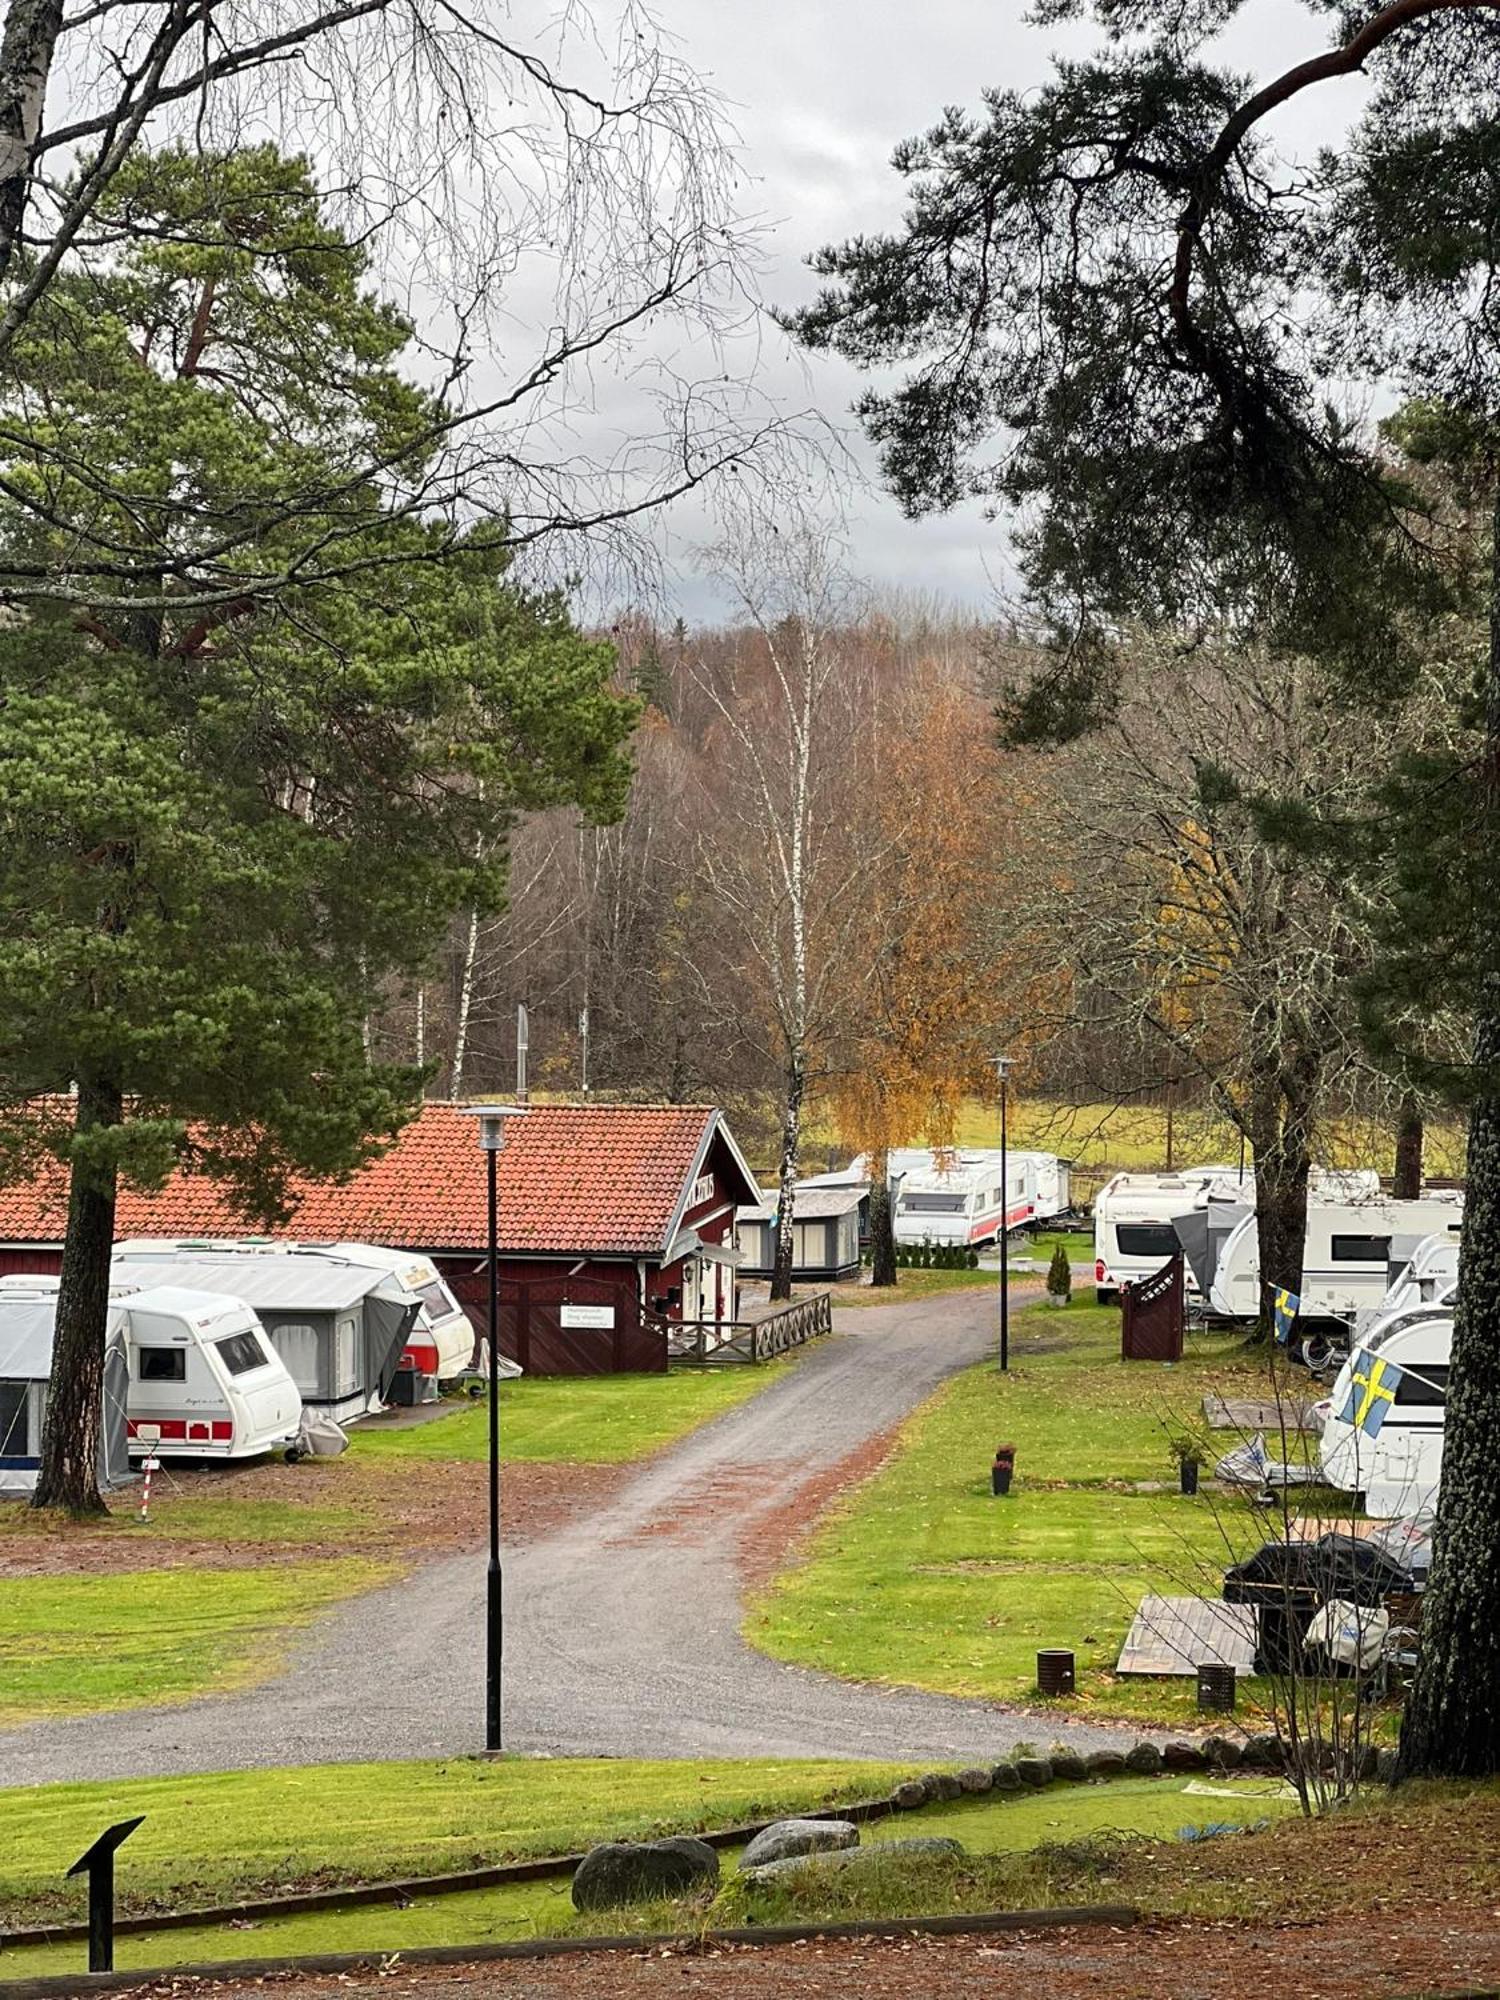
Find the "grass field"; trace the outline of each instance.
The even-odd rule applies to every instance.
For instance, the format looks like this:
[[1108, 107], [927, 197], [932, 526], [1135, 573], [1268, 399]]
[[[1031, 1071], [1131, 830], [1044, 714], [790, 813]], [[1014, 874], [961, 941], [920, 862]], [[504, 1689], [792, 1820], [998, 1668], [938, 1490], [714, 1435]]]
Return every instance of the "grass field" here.
[[[675, 1368], [665, 1375], [630, 1375], [509, 1381], [501, 1389], [502, 1456], [513, 1462], [621, 1463], [645, 1457], [762, 1390], [795, 1363], [777, 1362], [758, 1366], [714, 1369]], [[452, 1413], [422, 1425], [397, 1430], [353, 1430], [350, 1457], [472, 1461], [487, 1456], [488, 1412], [482, 1402], [455, 1404]]]
[[[0, 1809], [20, 1844], [0, 1862], [0, 1903], [11, 1922], [57, 1917], [56, 1862], [80, 1849], [103, 1817], [145, 1811], [149, 1817], [121, 1858], [118, 1883], [134, 1907], [223, 1896], [220, 1853], [207, 1824], [229, 1830], [234, 1887], [332, 1880], [347, 1872], [352, 1845], [377, 1858], [404, 1853], [432, 1872], [502, 1855], [568, 1851], [600, 1839], [681, 1830], [875, 1794], [889, 1786], [889, 1768], [856, 1765], [555, 1762], [342, 1768], [110, 1788], [58, 1787], [58, 1794], [0, 1793]], [[735, 1879], [735, 1852], [725, 1853], [723, 1885], [712, 1907], [652, 1906], [578, 1917], [563, 1879], [413, 1900], [408, 1908], [373, 1907], [121, 1938], [115, 1950], [122, 1970], [223, 1958], [346, 1950], [397, 1951], [423, 1946], [716, 1922], [776, 1921], [788, 1899], [787, 1891], [747, 1890]], [[1108, 1835], [1170, 1838], [1186, 1825], [1251, 1822], [1286, 1812], [1288, 1802], [1275, 1785], [1251, 1782], [1230, 1796], [1189, 1793], [1182, 1779], [1127, 1781], [967, 1800], [872, 1824], [862, 1842], [876, 1847], [913, 1833], [954, 1835], [979, 1862], [968, 1888], [994, 1900], [1045, 1900], [1050, 1865], [1036, 1848]], [[921, 1908], [951, 1906], [953, 1882], [934, 1886], [904, 1870], [878, 1871], [856, 1893], [899, 1915], [902, 1896], [928, 1899]], [[81, 1947], [65, 1944], [5, 1953], [6, 1977], [29, 1977], [76, 1967]], [[187, 1854], [173, 1847], [171, 1827], [185, 1831]]]
[[[1077, 1653], [1080, 1691], [1065, 1712], [1186, 1721], [1193, 1714], [1193, 1681], [1121, 1680], [1112, 1671], [1126, 1629], [1143, 1593], [1214, 1594], [1224, 1565], [1264, 1540], [1264, 1528], [1243, 1498], [1205, 1493], [1187, 1500], [1178, 1493], [1167, 1439], [1178, 1430], [1200, 1431], [1204, 1390], [1260, 1387], [1260, 1369], [1232, 1334], [1196, 1340], [1182, 1365], [1123, 1364], [1118, 1358], [1119, 1312], [1076, 1304], [1062, 1312], [1029, 1312], [1015, 1323], [1013, 1369], [1003, 1381], [991, 1364], [961, 1374], [907, 1424], [898, 1455], [816, 1531], [805, 1558], [750, 1609], [746, 1630], [753, 1643], [774, 1656], [863, 1680], [1008, 1700], [1033, 1700], [1036, 1649], [1067, 1646]], [[988, 1467], [1000, 1441], [1016, 1446], [1016, 1480], [1008, 1499], [991, 1497]], [[1141, 1492], [1135, 1486], [1157, 1481], [1170, 1490]]]
[[7, 1579], [0, 1591], [0, 1724], [94, 1710], [164, 1704], [201, 1694], [237, 1689], [274, 1671], [289, 1637], [337, 1600], [375, 1585], [393, 1573], [388, 1565], [353, 1558], [345, 1562], [288, 1565], [266, 1570], [153, 1569], [129, 1575], [48, 1576]]

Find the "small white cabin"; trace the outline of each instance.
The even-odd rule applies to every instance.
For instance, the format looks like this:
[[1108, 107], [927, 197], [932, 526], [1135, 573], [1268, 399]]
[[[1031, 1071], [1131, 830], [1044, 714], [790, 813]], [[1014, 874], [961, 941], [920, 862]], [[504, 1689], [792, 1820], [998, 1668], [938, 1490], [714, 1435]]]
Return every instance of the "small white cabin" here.
[[[1363, 1496], [1367, 1513], [1384, 1519], [1427, 1512], [1435, 1505], [1440, 1479], [1453, 1324], [1452, 1308], [1417, 1304], [1385, 1315], [1366, 1333], [1342, 1367], [1330, 1397], [1320, 1445], [1321, 1470], [1329, 1486]], [[1383, 1410], [1374, 1436], [1357, 1420], [1368, 1403], [1379, 1402]]]
[[892, 1191], [893, 1233], [898, 1243], [978, 1245], [997, 1241], [1002, 1230], [1013, 1231], [1032, 1221], [1036, 1211], [1036, 1178], [1031, 1155], [1009, 1152], [1006, 1164], [1008, 1187], [1002, 1185], [1000, 1149], [962, 1148], [937, 1153], [930, 1149], [894, 1149], [889, 1156], [888, 1170]]
[[[141, 1287], [128, 1283], [111, 1285], [111, 1322], [122, 1335], [128, 1375], [125, 1408], [128, 1447], [131, 1455], [237, 1460], [292, 1446], [299, 1431], [304, 1405], [290, 1374], [270, 1346], [254, 1312], [239, 1299], [167, 1285]], [[59, 1279], [22, 1274], [0, 1279], [0, 1320], [13, 1309], [43, 1303], [54, 1313]]]
[[[54, 1290], [8, 1297], [0, 1293], [0, 1497], [19, 1497], [35, 1492], [52, 1367], [56, 1298]], [[97, 1469], [100, 1486], [107, 1488], [127, 1483], [130, 1477], [127, 1438], [128, 1367], [123, 1314], [112, 1310], [107, 1323], [103, 1389], [103, 1407]]]
[[[1457, 1196], [1436, 1196], [1408, 1202], [1375, 1196], [1355, 1201], [1309, 1200], [1302, 1270], [1297, 1285], [1301, 1319], [1335, 1319], [1353, 1323], [1359, 1313], [1379, 1305], [1387, 1293], [1393, 1239], [1439, 1233], [1457, 1219]], [[1213, 1311], [1225, 1318], [1254, 1319], [1260, 1312], [1259, 1248], [1254, 1211], [1247, 1214], [1225, 1241], [1214, 1274], [1210, 1300]]]
[[[818, 1182], [798, 1182], [793, 1191], [793, 1252], [792, 1275], [795, 1282], [842, 1282], [858, 1276], [860, 1268], [860, 1211], [869, 1190], [864, 1182], [833, 1183], [819, 1177]], [[735, 1240], [742, 1257], [741, 1275], [767, 1278], [774, 1268], [777, 1198], [775, 1191], [763, 1194], [761, 1203], [736, 1209]]]

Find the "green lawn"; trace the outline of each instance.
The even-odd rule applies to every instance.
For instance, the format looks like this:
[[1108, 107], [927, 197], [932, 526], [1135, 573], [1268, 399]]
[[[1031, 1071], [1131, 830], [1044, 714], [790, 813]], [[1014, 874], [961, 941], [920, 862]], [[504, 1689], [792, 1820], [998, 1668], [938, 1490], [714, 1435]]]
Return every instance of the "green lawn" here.
[[954, 1292], [987, 1288], [995, 1291], [998, 1283], [996, 1272], [979, 1269], [928, 1269], [903, 1267], [898, 1270], [898, 1282], [894, 1289], [887, 1287], [875, 1288], [865, 1283], [829, 1287], [834, 1303], [837, 1308], [889, 1306]]
[[[781, 1361], [759, 1365], [701, 1369], [675, 1368], [666, 1374], [518, 1380], [501, 1385], [502, 1456], [514, 1462], [620, 1463], [647, 1456], [764, 1389], [795, 1362]], [[351, 1434], [351, 1458], [386, 1457], [467, 1461], [485, 1458], [488, 1448], [488, 1411], [482, 1401], [457, 1404], [449, 1415], [405, 1429], [355, 1429]]]
[[0, 1724], [98, 1710], [165, 1704], [203, 1694], [237, 1689], [272, 1673], [281, 1659], [286, 1638], [339, 1599], [374, 1586], [394, 1573], [390, 1565], [352, 1559], [263, 1570], [184, 1568], [111, 1575], [9, 1578], [0, 1591]]
[[[1148, 1588], [1179, 1595], [1215, 1595], [1222, 1568], [1265, 1538], [1262, 1526], [1242, 1497], [1133, 1491], [1136, 1482], [1176, 1482], [1166, 1440], [1179, 1429], [1201, 1429], [1200, 1399], [1208, 1387], [1254, 1389], [1261, 1377], [1233, 1335], [1203, 1339], [1177, 1367], [1119, 1362], [1119, 1312], [1075, 1305], [1060, 1312], [1029, 1311], [1016, 1323], [1013, 1369], [1003, 1381], [991, 1363], [957, 1377], [907, 1424], [899, 1454], [816, 1532], [806, 1558], [749, 1610], [746, 1632], [757, 1646], [778, 1657], [860, 1679], [1007, 1700], [1034, 1700], [1035, 1651], [1044, 1646], [1072, 1647], [1078, 1657], [1080, 1692], [1066, 1711], [1185, 1721], [1193, 1715], [1192, 1680], [1122, 1681], [1111, 1672], [1131, 1616]], [[990, 1495], [989, 1461], [1001, 1441], [1016, 1446], [1016, 1482], [1008, 1499]]]
[[[343, 1873], [347, 1848], [336, 1836], [344, 1812], [354, 1839], [377, 1851], [392, 1842], [430, 1867], [461, 1866], [472, 1857], [568, 1850], [599, 1838], [684, 1829], [884, 1790], [893, 1773], [872, 1766], [620, 1764], [558, 1761], [536, 1764], [348, 1767], [114, 1788], [87, 1809], [63, 1787], [54, 1813], [28, 1805], [38, 1794], [0, 1794], [8, 1828], [13, 1800], [21, 1807], [21, 1857], [0, 1862], [0, 1904], [33, 1915], [54, 1909], [39, 1893], [43, 1866], [83, 1845], [102, 1817], [144, 1810], [152, 1814], [120, 1858], [121, 1893], [141, 1901], [143, 1880], [154, 1883], [153, 1900], [179, 1895], [188, 1860], [172, 1845], [171, 1826], [183, 1827], [191, 1854], [213, 1809], [222, 1808], [239, 1867], [294, 1866], [322, 1854], [339, 1858], [318, 1873]], [[1049, 1843], [1086, 1841], [1102, 1833], [1172, 1838], [1181, 1827], [1214, 1821], [1242, 1823], [1285, 1812], [1288, 1803], [1265, 1781], [1237, 1787], [1231, 1797], [1189, 1793], [1181, 1779], [1128, 1781], [968, 1800], [877, 1823], [864, 1830], [864, 1845], [915, 1834], [951, 1834], [977, 1859], [958, 1885], [882, 1870], [851, 1894], [848, 1888], [818, 1898], [819, 1914], [901, 1914], [903, 1893], [916, 1910], [1046, 1901], [1054, 1864], [1033, 1851]], [[808, 1913], [807, 1893], [745, 1889], [735, 1878], [736, 1853], [727, 1852], [720, 1893], [711, 1906], [656, 1905], [578, 1917], [563, 1879], [415, 1900], [405, 1909], [380, 1906], [255, 1922], [250, 1928], [205, 1927], [116, 1940], [120, 1969], [178, 1965], [211, 1959], [349, 1950], [391, 1953], [426, 1945], [776, 1919]], [[6, 1977], [30, 1977], [76, 1968], [83, 1948], [73, 1943], [5, 1954]], [[204, 1841], [197, 1854], [200, 1870], [219, 1869], [219, 1848]], [[436, 1826], [394, 1797], [407, 1783]], [[260, 1839], [252, 1859], [240, 1825], [247, 1811]], [[188, 1884], [199, 1893], [217, 1878], [204, 1872]], [[201, 1804], [194, 1789], [207, 1787], [213, 1804]], [[321, 1850], [311, 1826], [324, 1828]]]

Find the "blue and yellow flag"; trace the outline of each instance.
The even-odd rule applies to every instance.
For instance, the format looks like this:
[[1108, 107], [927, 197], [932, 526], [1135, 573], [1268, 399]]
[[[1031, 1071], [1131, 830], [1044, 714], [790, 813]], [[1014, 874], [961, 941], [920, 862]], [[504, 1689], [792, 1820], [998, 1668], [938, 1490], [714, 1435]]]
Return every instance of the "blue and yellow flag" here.
[[1367, 1351], [1360, 1351], [1353, 1358], [1350, 1396], [1340, 1414], [1341, 1421], [1351, 1424], [1371, 1438], [1377, 1437], [1393, 1401], [1404, 1372], [1396, 1363], [1376, 1358]]
[[1285, 1345], [1289, 1343], [1293, 1327], [1300, 1308], [1300, 1297], [1286, 1288], [1279, 1288], [1272, 1295], [1275, 1340], [1278, 1344]]

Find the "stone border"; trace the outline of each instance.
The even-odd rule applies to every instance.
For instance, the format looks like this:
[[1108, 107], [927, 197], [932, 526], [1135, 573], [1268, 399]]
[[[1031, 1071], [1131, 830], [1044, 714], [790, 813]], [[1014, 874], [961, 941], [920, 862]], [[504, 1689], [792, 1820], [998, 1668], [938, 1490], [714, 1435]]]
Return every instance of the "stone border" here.
[[498, 1944], [415, 1948], [404, 1952], [329, 1953], [309, 1956], [202, 1962], [192, 1965], [96, 1974], [57, 1975], [0, 1982], [0, 2000], [60, 2000], [77, 1993], [124, 1992], [170, 1982], [174, 1985], [194, 1980], [248, 1982], [282, 1974], [341, 1973], [399, 1965], [464, 1965], [576, 1955], [678, 1951], [685, 1955], [723, 1945], [767, 1946], [827, 1939], [893, 1939], [914, 1936], [951, 1936], [1074, 1927], [1127, 1927], [1139, 1921], [1139, 1912], [1130, 1906], [1092, 1905], [879, 1921], [843, 1921], [795, 1926], [750, 1926], [688, 1934], [641, 1934], [578, 1939], [560, 1938]]
[[[933, 1772], [899, 1783], [888, 1797], [797, 1813], [798, 1818], [849, 1820], [863, 1824], [927, 1806], [991, 1792], [1019, 1793], [1057, 1782], [1079, 1783], [1124, 1776], [1152, 1776], [1181, 1771], [1231, 1771], [1240, 1768], [1282, 1771], [1285, 1761], [1275, 1736], [1250, 1737], [1243, 1743], [1223, 1735], [1193, 1741], [1139, 1742], [1127, 1751], [1101, 1750], [1086, 1754], [1060, 1747], [1044, 1755], [1013, 1757], [991, 1765]], [[400, 1898], [444, 1896], [519, 1882], [571, 1876], [584, 1857], [578, 1853], [519, 1860], [445, 1875], [395, 1879], [187, 1910], [156, 1912], [117, 1920], [115, 1935], [133, 1935], [382, 1904]], [[86, 1940], [88, 1925], [80, 1923], [0, 1931], [0, 1950]], [[716, 1850], [746, 1843], [773, 1821], [761, 1821], [692, 1834]]]

